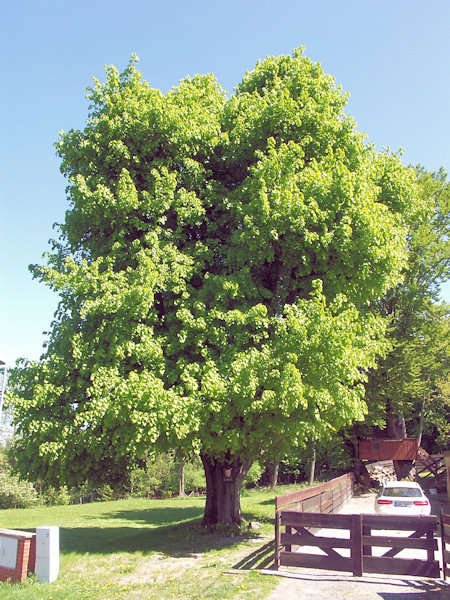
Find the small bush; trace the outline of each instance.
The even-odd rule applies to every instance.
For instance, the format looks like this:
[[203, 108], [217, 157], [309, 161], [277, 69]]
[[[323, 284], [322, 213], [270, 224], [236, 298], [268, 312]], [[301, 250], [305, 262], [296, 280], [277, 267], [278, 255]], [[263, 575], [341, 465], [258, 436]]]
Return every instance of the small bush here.
[[[147, 459], [145, 468], [134, 468], [130, 473], [130, 496], [135, 497], [165, 497], [179, 494], [180, 462], [174, 458], [173, 453], [166, 453], [157, 456], [153, 459]], [[202, 465], [199, 459], [184, 462], [184, 489], [186, 494], [206, 489], [206, 483]]]
[[185, 463], [184, 479], [185, 483], [185, 493], [198, 492], [206, 489], [206, 481], [203, 466], [198, 458], [193, 460], [193, 461]]
[[151, 460], [147, 460], [146, 471], [148, 478], [151, 491], [151, 495], [164, 496], [170, 496], [178, 492], [178, 481], [175, 475], [176, 467], [172, 453], [165, 453], [157, 456]]
[[99, 500], [102, 501], [107, 501], [116, 500], [118, 497], [117, 493], [115, 492], [109, 484], [104, 484], [97, 489], [97, 495]]
[[9, 473], [5, 471], [0, 471], [0, 508], [6, 509], [11, 508], [28, 508], [36, 504], [37, 504], [37, 493], [33, 486], [30, 482], [20, 480], [18, 476]]
[[134, 468], [130, 474], [130, 496], [135, 497], [150, 497], [157, 494], [158, 488], [162, 481], [152, 475], [146, 470], [142, 468]]
[[243, 484], [247, 487], [251, 486], [255, 486], [261, 478], [264, 471], [264, 469], [258, 462], [254, 462], [250, 468], [246, 476]]
[[72, 499], [71, 495], [67, 487], [68, 486], [63, 486], [59, 488], [49, 487], [41, 492], [39, 499], [41, 503], [48, 506], [59, 505], [69, 505]]

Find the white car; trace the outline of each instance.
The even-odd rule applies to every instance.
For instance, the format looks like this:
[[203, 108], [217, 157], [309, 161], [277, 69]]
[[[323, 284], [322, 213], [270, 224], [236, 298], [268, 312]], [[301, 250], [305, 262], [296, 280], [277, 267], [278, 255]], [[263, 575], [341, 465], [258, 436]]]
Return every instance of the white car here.
[[375, 510], [378, 514], [403, 515], [415, 516], [416, 515], [430, 515], [431, 511], [431, 506], [420, 485], [414, 482], [402, 481], [390, 481], [384, 483], [381, 490], [375, 499]]

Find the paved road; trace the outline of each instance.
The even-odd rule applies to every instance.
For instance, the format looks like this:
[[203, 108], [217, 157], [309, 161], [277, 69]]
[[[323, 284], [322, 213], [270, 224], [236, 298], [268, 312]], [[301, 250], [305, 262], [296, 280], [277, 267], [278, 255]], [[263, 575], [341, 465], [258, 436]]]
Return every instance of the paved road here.
[[330, 572], [296, 569], [296, 573], [286, 571], [281, 578], [280, 583], [268, 599], [273, 600], [390, 600], [450, 600], [450, 585], [445, 583], [441, 580], [434, 580], [393, 576], [374, 576], [354, 577]]
[[[445, 583], [441, 580], [435, 580], [402, 576], [376, 575], [357, 577], [339, 572], [323, 571], [301, 568], [282, 567], [277, 573], [280, 577], [280, 583], [271, 595], [268, 600], [301, 600], [305, 599], [318, 600], [450, 600], [450, 582]], [[366, 494], [350, 500], [343, 509], [342, 513], [373, 513], [374, 494]], [[432, 512], [437, 515], [442, 506], [445, 510], [450, 509], [450, 505], [441, 498], [432, 499]]]

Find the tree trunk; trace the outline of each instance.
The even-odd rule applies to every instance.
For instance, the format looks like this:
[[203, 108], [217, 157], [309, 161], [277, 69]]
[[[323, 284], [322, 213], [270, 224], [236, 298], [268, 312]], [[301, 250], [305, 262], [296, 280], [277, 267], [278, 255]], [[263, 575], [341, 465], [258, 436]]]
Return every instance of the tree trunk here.
[[393, 403], [387, 400], [386, 409], [386, 430], [388, 438], [393, 439], [401, 439], [401, 433], [398, 429], [397, 422], [397, 415], [394, 409]]
[[350, 441], [353, 447], [354, 455], [354, 460], [353, 469], [355, 481], [356, 484], [364, 487], [365, 488], [369, 488], [373, 485], [369, 473], [365, 464], [359, 457], [359, 450], [358, 441], [356, 437], [352, 437]]
[[185, 495], [185, 480], [184, 475], [185, 473], [184, 460], [182, 457], [180, 460], [179, 482], [179, 497], [184, 497]]
[[426, 397], [425, 392], [422, 399], [421, 408], [421, 410], [419, 424], [418, 439], [418, 443], [419, 449], [421, 446], [422, 437], [423, 431], [423, 427], [425, 411], [426, 401]]
[[274, 491], [278, 483], [279, 465], [279, 461], [275, 459], [274, 462], [272, 476], [271, 487], [271, 491]]
[[204, 515], [202, 524], [208, 526], [219, 524], [229, 525], [241, 523], [241, 518], [240, 497], [242, 484], [251, 464], [251, 460], [242, 460], [236, 457], [221, 461], [201, 453], [201, 457], [205, 472], [206, 482], [206, 501]]
[[313, 441], [312, 454], [310, 462], [309, 487], [310, 486], [312, 486], [314, 482], [315, 475], [316, 457], [316, 450], [315, 441]]
[[400, 480], [414, 477], [414, 465], [412, 460], [393, 460], [394, 469], [395, 473], [398, 480]]
[[[394, 439], [404, 439], [407, 435], [403, 411], [398, 417], [394, 412], [392, 403], [387, 403], [387, 429], [388, 437]], [[394, 471], [398, 480], [409, 478], [413, 477], [413, 460], [393, 460]]]
[[373, 484], [369, 473], [366, 466], [362, 460], [358, 458], [359, 459], [355, 459], [354, 467], [354, 471], [355, 483], [360, 486], [364, 488], [370, 488]]
[[405, 419], [404, 413], [402, 410], [399, 416], [400, 425], [401, 429], [401, 433], [402, 439], [405, 439], [407, 436], [406, 424]]

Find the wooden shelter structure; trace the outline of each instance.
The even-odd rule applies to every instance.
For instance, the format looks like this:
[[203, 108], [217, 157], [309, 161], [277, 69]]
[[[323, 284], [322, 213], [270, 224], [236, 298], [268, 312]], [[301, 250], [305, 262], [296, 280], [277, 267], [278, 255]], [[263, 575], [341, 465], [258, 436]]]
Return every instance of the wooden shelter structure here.
[[400, 463], [415, 463], [415, 474], [416, 480], [420, 483], [423, 488], [428, 489], [433, 488], [445, 490], [446, 487], [449, 499], [450, 499], [450, 453], [443, 453], [447, 456], [448, 466], [444, 461], [444, 455], [440, 454], [436, 455], [430, 455], [420, 447], [417, 438], [389, 439], [374, 438], [372, 439], [363, 439], [359, 440], [358, 454], [359, 460], [378, 461], [386, 461], [391, 460]]
[[417, 457], [419, 449], [418, 438], [388, 439], [375, 439], [363, 439], [359, 440], [359, 459], [364, 460], [378, 461], [385, 460], [406, 460], [415, 461]]

